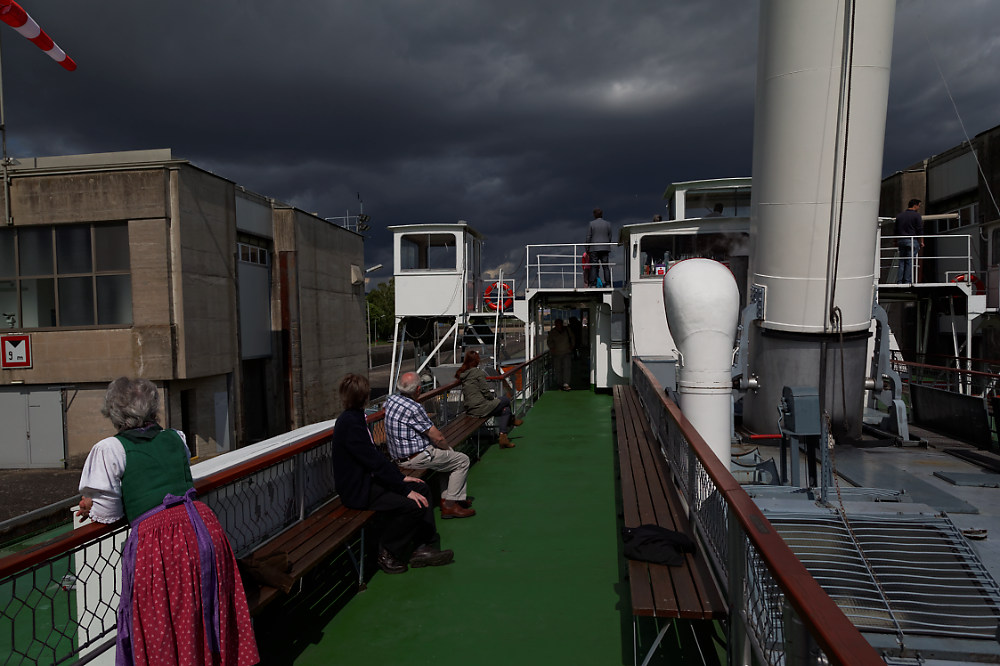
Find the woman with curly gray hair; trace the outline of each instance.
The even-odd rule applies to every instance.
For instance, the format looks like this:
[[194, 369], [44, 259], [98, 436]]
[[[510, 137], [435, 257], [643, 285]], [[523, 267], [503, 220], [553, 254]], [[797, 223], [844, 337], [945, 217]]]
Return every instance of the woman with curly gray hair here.
[[148, 380], [122, 377], [110, 382], [101, 413], [110, 419], [118, 434], [96, 443], [86, 460], [80, 482], [80, 517], [111, 524], [125, 517], [132, 527], [122, 553], [122, 581], [117, 628], [117, 664], [230, 664], [240, 666], [255, 664], [259, 659], [242, 583], [229, 542], [214, 512], [196, 498], [190, 467], [190, 455], [183, 432], [161, 428], [157, 422], [160, 401], [158, 388]]

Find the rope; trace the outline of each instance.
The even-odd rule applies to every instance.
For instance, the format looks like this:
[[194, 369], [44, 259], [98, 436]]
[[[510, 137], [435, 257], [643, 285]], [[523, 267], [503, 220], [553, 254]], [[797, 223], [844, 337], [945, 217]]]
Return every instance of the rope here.
[[854, 36], [856, 15], [855, 2], [852, 0], [845, 10], [848, 23], [845, 27], [844, 41], [846, 46], [842, 60], [842, 74], [841, 97], [838, 110], [838, 127], [844, 127], [842, 151], [838, 151], [840, 157], [834, 157], [841, 160], [840, 171], [839, 196], [832, 197], [833, 201], [839, 201], [836, 223], [831, 222], [830, 234], [833, 241], [834, 251], [832, 257], [828, 255], [828, 266], [827, 275], [830, 287], [827, 295], [828, 299], [826, 304], [830, 319], [830, 324], [834, 323], [835, 300], [844, 215], [844, 203], [846, 187], [847, 155], [850, 121], [851, 89], [853, 74]]
[[[828, 256], [828, 267], [827, 274], [830, 286], [827, 304], [830, 330], [837, 333], [840, 359], [840, 377], [843, 424], [845, 431], [849, 426], [847, 415], [845, 354], [842, 311], [835, 302], [844, 213], [843, 206], [846, 188], [847, 154], [850, 120], [851, 90], [856, 8], [856, 2], [852, 0], [844, 9], [847, 13], [844, 39], [846, 46], [842, 64], [843, 72], [840, 113], [844, 132], [839, 197], [834, 197], [840, 204], [835, 224], [831, 221], [831, 232], [834, 248], [832, 256]], [[902, 647], [904, 643], [902, 629], [883, 586], [871, 563], [866, 556], [845, 509], [836, 468], [834, 439], [832, 433], [830, 413], [824, 408], [822, 416], [826, 426], [826, 441], [822, 443], [829, 450], [831, 469], [839, 506], [836, 510], [840, 516], [857, 553], [863, 562], [882, 598], [895, 628], [897, 644]], [[825, 399], [829, 344], [823, 341], [820, 358], [820, 391], [823, 396], [822, 404], [827, 404]]]

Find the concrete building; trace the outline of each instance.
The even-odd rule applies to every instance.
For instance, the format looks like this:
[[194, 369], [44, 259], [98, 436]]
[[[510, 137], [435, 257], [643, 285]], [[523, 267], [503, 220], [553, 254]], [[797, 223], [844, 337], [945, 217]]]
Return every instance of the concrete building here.
[[79, 466], [96, 440], [114, 433], [99, 412], [107, 382], [119, 376], [143, 376], [162, 389], [162, 424], [186, 431], [193, 455], [205, 457], [336, 415], [340, 410], [335, 384], [342, 374], [367, 368], [362, 236], [311, 214], [249, 192], [232, 182], [172, 156], [169, 149], [19, 160], [9, 168], [4, 194], [6, 221], [0, 225], [0, 303], [3, 361], [0, 382], [0, 468]]

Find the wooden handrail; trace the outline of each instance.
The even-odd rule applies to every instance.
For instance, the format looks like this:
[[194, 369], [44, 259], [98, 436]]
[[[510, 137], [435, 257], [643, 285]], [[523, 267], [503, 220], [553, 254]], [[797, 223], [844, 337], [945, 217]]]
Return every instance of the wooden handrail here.
[[677, 426], [727, 504], [760, 554], [772, 576], [826, 655], [840, 664], [877, 665], [884, 666], [885, 662], [809, 572], [750, 497], [683, 414], [678, 406], [667, 398], [663, 388], [649, 369], [640, 361], [636, 360], [635, 364], [653, 388], [661, 403]]

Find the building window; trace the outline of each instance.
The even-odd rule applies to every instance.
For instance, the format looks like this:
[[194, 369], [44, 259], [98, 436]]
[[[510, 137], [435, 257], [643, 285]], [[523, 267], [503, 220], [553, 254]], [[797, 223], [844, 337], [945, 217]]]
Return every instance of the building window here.
[[270, 266], [270, 253], [266, 248], [249, 242], [238, 242], [238, 258], [240, 262], [264, 266]]
[[454, 234], [446, 233], [426, 233], [422, 234], [407, 234], [400, 237], [400, 264], [401, 270], [455, 270], [457, 266], [457, 242]]
[[132, 299], [127, 222], [117, 223], [4, 228], [0, 233], [0, 328], [17, 329], [130, 325], [132, 321]]
[[947, 212], [958, 214], [958, 219], [944, 219], [938, 220], [938, 233], [944, 233], [948, 231], [975, 224], [980, 222], [978, 208], [979, 210], [978, 202], [968, 205]]

